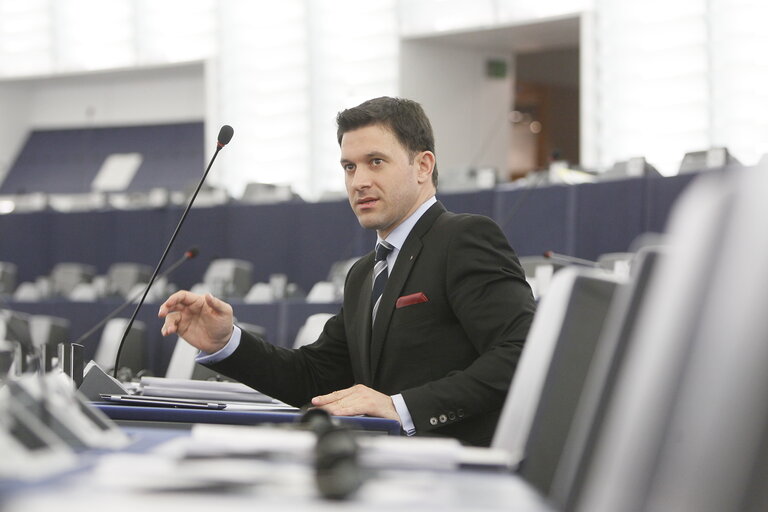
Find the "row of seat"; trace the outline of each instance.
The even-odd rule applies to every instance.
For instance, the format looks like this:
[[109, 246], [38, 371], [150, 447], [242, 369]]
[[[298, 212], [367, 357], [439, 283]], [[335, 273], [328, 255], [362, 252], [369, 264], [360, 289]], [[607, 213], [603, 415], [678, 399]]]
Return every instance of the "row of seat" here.
[[[153, 270], [147, 265], [130, 262], [119, 262], [112, 264], [104, 275], [98, 275], [95, 266], [83, 263], [63, 262], [54, 265], [49, 275], [40, 276], [34, 281], [23, 282], [15, 286], [15, 265], [11, 263], [3, 263], [0, 267], [0, 273], [3, 277], [4, 285], [0, 292], [12, 296], [15, 301], [34, 302], [54, 298], [61, 298], [80, 301], [93, 301], [113, 297], [126, 300], [137, 295], [150, 279]], [[153, 286], [153, 293], [159, 297], [173, 291], [174, 286], [165, 280], [161, 280]]]
[[[186, 204], [197, 186], [197, 180], [189, 175], [190, 169], [204, 170], [204, 125], [201, 121], [153, 125], [32, 130], [6, 176], [0, 179], [0, 214], [51, 210], [65, 212], [96, 211], [110, 209], [151, 209]], [[300, 200], [288, 184], [248, 183], [238, 202], [246, 204], [260, 204]], [[223, 188], [206, 185], [201, 189], [194, 205], [207, 207], [225, 204], [236, 200]]]
[[[161, 187], [154, 187], [144, 191], [97, 191], [78, 193], [58, 193], [30, 192], [15, 194], [0, 194], [0, 214], [39, 212], [49, 210], [68, 213], [109, 210], [121, 210], [158, 209], [172, 206], [186, 206], [197, 185], [193, 184], [182, 190], [173, 190]], [[268, 204], [301, 200], [290, 186], [255, 182], [247, 183], [243, 195], [234, 199], [226, 189], [206, 185], [198, 192], [193, 207], [213, 207], [231, 203], [244, 204]], [[338, 199], [338, 194], [326, 194], [325, 199]]]
[[[114, 264], [105, 276], [96, 276], [94, 266], [71, 263], [56, 265], [50, 276], [39, 278], [37, 283], [22, 283], [14, 297], [18, 302], [27, 298], [38, 299], [64, 296], [72, 300], [97, 300], [109, 296], [121, 298], [129, 297], [138, 298], [151, 272], [148, 266], [126, 263]], [[224, 298], [241, 297], [244, 303], [267, 303], [279, 298], [290, 298], [284, 276], [273, 276], [272, 282], [249, 285], [252, 267], [249, 262], [233, 259], [217, 259], [210, 264], [202, 282], [192, 287], [192, 291], [198, 293], [211, 293]], [[569, 264], [565, 256], [551, 254], [546, 257], [522, 257], [521, 262], [538, 300], [544, 296], [554, 273]], [[80, 342], [69, 337], [69, 320], [40, 314], [29, 316], [30, 328], [37, 345], [58, 343], [63, 340]], [[307, 302], [332, 303], [340, 300], [345, 275], [356, 258], [334, 263], [327, 280], [317, 284], [306, 298]], [[134, 374], [147, 367], [147, 333], [144, 323], [136, 320], [127, 340], [127, 346], [133, 348], [124, 354], [122, 364]], [[115, 344], [120, 340], [126, 319], [116, 318], [107, 323], [101, 332], [94, 358], [103, 368], [111, 368], [116, 348]], [[285, 346], [300, 346], [315, 341], [325, 322], [331, 315], [327, 313], [317, 313], [308, 317], [293, 339], [281, 341]], [[608, 255], [595, 262], [573, 259], [584, 265], [602, 268], [621, 276], [628, 274], [632, 253], [617, 253]], [[154, 286], [149, 300], [161, 300], [176, 287], [161, 281]], [[250, 324], [250, 329], [265, 337], [266, 329]]]
[[[67, 262], [56, 264], [48, 276], [41, 276], [34, 282], [25, 282], [15, 286], [16, 266], [9, 262], [0, 262], [0, 295], [12, 296], [15, 301], [32, 302], [53, 298], [63, 298], [76, 301], [94, 301], [112, 297], [124, 299], [138, 298], [149, 280], [152, 272], [150, 266], [129, 262], [120, 262], [112, 264], [105, 275], [97, 275], [96, 268], [89, 264]], [[204, 273], [202, 281], [191, 288], [192, 292], [201, 294], [209, 293], [228, 300], [237, 299], [249, 304], [268, 303], [283, 299], [302, 298], [311, 303], [337, 302], [341, 300], [345, 276], [357, 258], [344, 259], [333, 264], [326, 280], [317, 282], [306, 295], [296, 284], [289, 282], [284, 274], [273, 274], [268, 282], [253, 282], [253, 264], [246, 260], [230, 258], [220, 258], [212, 261]], [[544, 295], [554, 272], [567, 265], [575, 263], [605, 269], [627, 276], [633, 252], [603, 254], [594, 262], [557, 254], [520, 257], [520, 262], [537, 299]], [[148, 298], [150, 302], [162, 299], [177, 289], [174, 285], [162, 279], [155, 282]]]
[[[0, 262], [0, 296], [6, 296], [20, 302], [36, 302], [53, 298], [89, 302], [110, 298], [138, 299], [151, 276], [153, 270], [147, 265], [131, 262], [120, 262], [112, 264], [104, 275], [98, 275], [95, 266], [83, 263], [65, 262], [55, 264], [49, 275], [39, 276], [36, 280], [16, 284], [17, 266], [10, 262]], [[336, 302], [340, 300], [345, 276], [356, 258], [340, 261], [333, 264], [326, 280], [316, 283], [307, 295], [297, 284], [289, 282], [285, 274], [273, 274], [267, 282], [253, 282], [253, 264], [245, 260], [230, 258], [219, 258], [211, 261], [203, 275], [202, 281], [191, 287], [191, 291], [198, 293], [211, 293], [226, 300], [237, 299], [249, 304], [268, 303], [283, 299], [302, 298], [312, 303]], [[148, 297], [149, 302], [162, 300], [178, 288], [166, 279], [160, 278], [155, 281]]]
[[[204, 126], [202, 122], [189, 122], [138, 126], [76, 128], [72, 129], [43, 129], [31, 131], [18, 155], [0, 186], [0, 194], [46, 193], [53, 194], [75, 194], [101, 190], [144, 191], [158, 186], [181, 191], [190, 181], [189, 170], [198, 167], [202, 170], [204, 159]], [[110, 188], [109, 184], [110, 178], [117, 181]], [[123, 162], [115, 162], [115, 156]]]

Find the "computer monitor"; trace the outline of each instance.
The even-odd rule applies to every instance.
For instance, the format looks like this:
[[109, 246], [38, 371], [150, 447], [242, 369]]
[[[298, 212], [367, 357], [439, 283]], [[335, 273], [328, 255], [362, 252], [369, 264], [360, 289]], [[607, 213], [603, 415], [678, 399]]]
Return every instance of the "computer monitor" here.
[[570, 510], [578, 500], [586, 471], [590, 464], [596, 442], [599, 437], [609, 397], [614, 387], [628, 348], [632, 333], [637, 329], [638, 314], [655, 267], [664, 252], [664, 245], [651, 245], [641, 248], [636, 252], [632, 262], [630, 280], [618, 286], [606, 319], [604, 328], [579, 400], [570, 431], [562, 451], [562, 456], [552, 483], [550, 499], [559, 509]]
[[768, 309], [768, 267], [764, 263], [768, 257], [768, 230], [755, 228], [755, 220], [768, 217], [768, 168], [759, 168], [730, 174], [727, 186], [736, 189], [713, 255], [714, 262], [701, 277], [706, 283], [699, 312], [686, 344], [686, 350], [670, 392], [672, 403], [663, 427], [642, 505], [644, 510], [695, 510], [699, 512], [717, 512], [725, 510], [754, 511], [768, 510], [768, 492], [766, 488], [768, 460], [768, 321], [765, 316]]
[[632, 177], [651, 176], [661, 176], [656, 168], [646, 161], [645, 157], [634, 157], [627, 160], [617, 162], [608, 170], [602, 173], [598, 174], [598, 179], [602, 181]]
[[684, 155], [677, 173], [681, 174], [695, 172], [710, 169], [721, 168], [734, 165], [740, 165], [740, 162], [724, 147], [718, 147], [705, 150], [688, 152]]
[[573, 284], [568, 304], [561, 326], [530, 429], [530, 433], [525, 446], [525, 454], [518, 471], [521, 476], [545, 495], [549, 495], [553, 477], [561, 459], [563, 449], [574, 418], [585, 381], [590, 372], [594, 355], [600, 351], [599, 341], [619, 280], [616, 276], [580, 272]]
[[551, 477], [557, 464], [582, 386], [598, 341], [616, 285], [623, 279], [601, 270], [582, 267], [566, 267], [555, 275], [547, 295], [542, 299], [533, 322], [492, 442], [492, 449], [508, 453], [510, 465], [518, 464], [521, 475], [536, 487], [546, 493], [549, 488]]
[[659, 454], [665, 438], [670, 418], [679, 404], [676, 399], [677, 389], [693, 348], [704, 305], [711, 288], [712, 275], [723, 271], [724, 263], [720, 257], [734, 209], [737, 205], [738, 190], [733, 174], [708, 173], [698, 177], [681, 195], [671, 213], [667, 235], [665, 255], [652, 274], [628, 343], [622, 366], [607, 400], [599, 437], [595, 440], [588, 467], [584, 469], [584, 481], [575, 504], [566, 510], [644, 510], [657, 468]]

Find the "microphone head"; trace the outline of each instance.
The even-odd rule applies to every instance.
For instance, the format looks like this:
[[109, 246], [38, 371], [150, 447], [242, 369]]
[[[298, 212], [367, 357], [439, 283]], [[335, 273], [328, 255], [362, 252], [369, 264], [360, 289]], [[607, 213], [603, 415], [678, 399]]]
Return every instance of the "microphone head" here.
[[187, 259], [192, 259], [196, 257], [199, 253], [199, 251], [197, 247], [193, 247], [189, 249], [184, 253], [184, 254]]
[[233, 136], [234, 131], [232, 127], [228, 125], [224, 125], [220, 130], [217, 141], [218, 141], [218, 147], [222, 148], [229, 143]]

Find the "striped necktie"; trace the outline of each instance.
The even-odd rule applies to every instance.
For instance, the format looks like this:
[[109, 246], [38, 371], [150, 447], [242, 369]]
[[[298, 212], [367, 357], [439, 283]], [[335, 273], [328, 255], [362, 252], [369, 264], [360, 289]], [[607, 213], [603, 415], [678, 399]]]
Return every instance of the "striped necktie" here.
[[372, 310], [372, 324], [375, 319], [380, 300], [388, 278], [387, 257], [395, 247], [383, 240], [376, 245], [376, 249], [373, 274], [373, 285], [371, 298]]

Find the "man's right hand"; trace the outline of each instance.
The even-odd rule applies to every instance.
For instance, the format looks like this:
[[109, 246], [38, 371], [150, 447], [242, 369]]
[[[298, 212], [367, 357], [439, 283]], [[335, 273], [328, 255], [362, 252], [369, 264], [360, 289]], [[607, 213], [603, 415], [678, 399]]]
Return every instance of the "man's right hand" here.
[[160, 307], [158, 316], [165, 319], [161, 332], [165, 336], [176, 333], [193, 346], [207, 353], [214, 353], [226, 345], [233, 332], [233, 311], [230, 305], [214, 297], [210, 294], [202, 295], [194, 294], [187, 291], [179, 291], [170, 296]]

